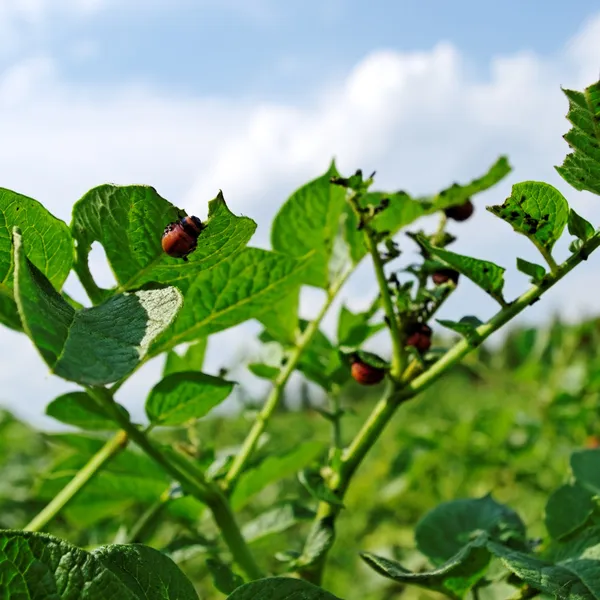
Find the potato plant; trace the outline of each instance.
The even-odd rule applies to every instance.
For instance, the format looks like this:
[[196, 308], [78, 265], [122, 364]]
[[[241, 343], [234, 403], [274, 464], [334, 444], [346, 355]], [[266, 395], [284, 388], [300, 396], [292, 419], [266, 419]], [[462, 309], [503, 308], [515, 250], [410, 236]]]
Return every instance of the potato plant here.
[[[68, 441], [78, 450], [62, 462], [39, 492], [50, 501], [22, 530], [0, 530], [0, 588], [5, 598], [188, 599], [203, 597], [167, 553], [143, 544], [161, 519], [178, 516], [206, 532], [205, 559], [216, 589], [231, 600], [336, 599], [335, 592], [320, 587], [347, 491], [364, 459], [398, 411], [539, 298], [600, 246], [600, 232], [570, 207], [565, 197], [548, 183], [529, 181], [515, 184], [508, 199], [486, 209], [529, 239], [539, 251], [541, 265], [518, 258], [516, 267], [531, 279], [531, 286], [513, 300], [503, 294], [505, 267], [451, 251], [454, 238], [446, 231], [447, 220], [462, 221], [473, 217], [478, 194], [491, 188], [511, 171], [503, 156], [480, 177], [425, 198], [373, 189], [375, 176], [341, 175], [333, 162], [327, 172], [295, 191], [280, 209], [271, 227], [272, 252], [248, 246], [257, 224], [230, 211], [222, 194], [208, 203], [208, 218], [203, 224], [160, 196], [152, 187], [102, 185], [87, 192], [74, 206], [70, 227], [50, 214], [39, 202], [6, 189], [0, 190], [0, 322], [28, 336], [53, 373], [81, 387], [50, 402], [47, 414], [87, 432], [113, 432], [107, 438], [72, 434]], [[600, 598], [600, 449], [588, 448], [571, 455], [571, 480], [550, 495], [546, 509], [547, 539], [531, 540], [518, 513], [488, 495], [442, 503], [415, 525], [415, 543], [432, 567], [414, 573], [395, 560], [356, 548], [365, 564], [384, 577], [461, 599], [509, 583], [521, 597]], [[191, 426], [231, 395], [235, 382], [202, 372], [207, 337], [252, 318], [260, 321], [264, 359], [249, 364], [251, 372], [272, 382], [270, 394], [253, 418], [242, 446], [211, 455], [193, 435], [186, 444], [166, 442], [165, 431]], [[310, 438], [284, 455], [260, 446], [292, 373], [299, 372], [325, 390], [331, 403], [319, 412], [332, 425], [329, 448]], [[572, 151], [557, 170], [572, 187], [600, 195], [600, 81], [581, 92], [565, 90], [572, 127], [565, 137]], [[150, 508], [114, 543], [83, 549], [43, 532], [53, 518], [68, 511], [87, 521], [118, 514], [129, 495], [150, 502]], [[322, 332], [320, 324], [349, 277], [364, 259], [371, 262], [378, 286], [370, 308], [360, 314], [341, 308], [335, 343]], [[484, 322], [471, 315], [457, 315], [456, 320], [435, 320], [436, 312], [466, 277], [497, 301], [498, 311]], [[162, 378], [149, 390], [145, 407], [148, 424], [135, 423], [123, 405], [120, 386], [144, 364], [160, 354], [165, 356]], [[352, 379], [364, 386], [379, 386], [381, 396], [355, 436], [346, 438], [339, 390]], [[255, 537], [292, 527], [300, 518], [313, 520], [306, 539], [278, 556], [279, 568], [267, 571], [250, 545]], [[278, 504], [251, 522], [243, 522], [244, 508], [270, 484], [296, 474], [311, 502]], [[93, 243], [101, 243], [117, 283], [113, 289], [103, 289], [94, 280], [88, 263]], [[301, 286], [321, 288], [327, 297], [314, 320], [302, 320], [297, 313]], [[72, 269], [77, 275], [92, 305], [83, 307], [61, 289]], [[374, 355], [364, 349], [365, 341], [384, 329], [389, 333], [391, 356]], [[440, 325], [460, 337], [444, 352], [432, 346], [432, 330]], [[551, 250], [566, 228], [572, 240], [568, 259], [558, 264]], [[403, 244], [414, 244], [421, 259], [408, 267], [396, 266]], [[439, 214], [439, 225], [433, 233], [413, 228], [420, 218]]]

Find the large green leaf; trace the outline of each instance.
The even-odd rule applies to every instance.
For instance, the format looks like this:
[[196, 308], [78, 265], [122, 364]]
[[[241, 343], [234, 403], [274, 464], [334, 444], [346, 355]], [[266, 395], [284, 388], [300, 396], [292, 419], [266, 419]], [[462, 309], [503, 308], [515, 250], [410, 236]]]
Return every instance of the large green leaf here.
[[233, 389], [234, 383], [223, 379], [199, 372], [188, 371], [168, 375], [153, 387], [146, 401], [146, 413], [151, 423], [156, 425], [171, 426], [180, 425], [191, 419], [197, 419], [202, 417], [227, 398]]
[[99, 547], [90, 554], [98, 560], [109, 570], [133, 593], [134, 597], [146, 600], [197, 600], [198, 598], [193, 585], [172, 560], [163, 553], [149, 547], [139, 544], [124, 545], [120, 543]]
[[283, 295], [289, 294], [298, 287], [311, 258], [297, 260], [282, 254], [249, 247], [241, 251], [236, 255], [212, 268], [198, 274], [185, 293], [184, 306], [175, 322], [156, 342], [149, 352], [154, 355], [187, 341], [191, 341], [228, 328], [254, 317], [261, 312], [272, 308]]
[[[85, 392], [71, 392], [60, 396], [53, 400], [46, 408], [46, 414], [64, 423], [88, 430], [112, 430], [120, 428], [115, 422], [98, 403]], [[120, 410], [128, 417], [128, 413], [124, 407], [118, 405]]]
[[489, 211], [507, 222], [518, 232], [528, 237], [538, 247], [550, 251], [562, 234], [569, 218], [569, 206], [563, 195], [555, 188], [547, 183], [531, 181], [514, 184], [511, 195], [502, 205], [486, 207]]
[[422, 518], [416, 526], [415, 537], [419, 550], [429, 558], [434, 565], [441, 565], [459, 553], [465, 545], [469, 543], [475, 534], [486, 532], [492, 540], [520, 543], [525, 540], [525, 527], [518, 515], [511, 509], [495, 501], [489, 494], [479, 499], [464, 499], [441, 503]]
[[251, 582], [240, 587], [227, 597], [228, 600], [340, 600], [339, 598], [314, 585], [302, 580], [282, 577], [272, 577]]
[[14, 267], [12, 245], [13, 227], [19, 227], [26, 239], [26, 254], [29, 259], [46, 277], [56, 290], [60, 290], [70, 271], [73, 260], [73, 242], [67, 225], [47, 211], [45, 207], [37, 201], [6, 189], [0, 187], [0, 323], [16, 330], [22, 330], [21, 324], [13, 294], [13, 283]]
[[524, 552], [510, 549], [500, 543], [488, 542], [488, 548], [493, 554], [500, 558], [505, 566], [533, 588], [554, 596], [563, 600], [600, 600], [600, 544], [593, 546], [583, 547], [578, 545], [578, 552], [566, 553], [562, 560], [553, 561], [545, 560]]
[[331, 178], [339, 175], [333, 162], [325, 174], [299, 188], [281, 207], [273, 222], [271, 233], [271, 241], [273, 249], [297, 258], [300, 258], [315, 250], [310, 267], [305, 273], [303, 283], [326, 289], [329, 285], [329, 264], [333, 250], [335, 238], [338, 232], [340, 217], [346, 205], [344, 188], [330, 182]]
[[10, 530], [0, 530], [0, 586], [5, 598], [15, 599], [68, 600], [135, 600], [142, 597], [135, 594], [109, 569], [93, 555], [53, 536], [45, 534]]
[[279, 456], [272, 455], [267, 457], [257, 466], [244, 472], [239, 479], [231, 498], [232, 507], [237, 511], [243, 506], [256, 494], [270, 484], [293, 474], [310, 464], [323, 450], [322, 444], [308, 441], [298, 445], [294, 450]]
[[414, 573], [406, 569], [402, 565], [395, 561], [369, 553], [361, 553], [361, 558], [377, 572], [399, 583], [412, 584], [442, 593], [451, 598], [460, 599], [485, 575], [490, 559], [490, 554], [487, 548], [487, 536], [483, 535], [477, 539], [461, 548], [458, 553], [437, 568], [430, 571]]
[[563, 90], [569, 101], [569, 110], [567, 116], [573, 127], [564, 137], [573, 151], [565, 159], [562, 166], [556, 168], [559, 173], [571, 186], [578, 190], [585, 190], [600, 195], [600, 80], [582, 92]]
[[596, 495], [600, 495], [600, 449], [587, 449], [575, 452], [571, 456], [570, 463], [572, 471], [578, 484], [592, 493]]
[[595, 506], [592, 493], [578, 484], [568, 484], [560, 487], [552, 493], [547, 502], [545, 510], [545, 521], [548, 531], [553, 538], [559, 539], [569, 535], [585, 524], [594, 511]]
[[[118, 285], [116, 292], [136, 289], [147, 282], [174, 283], [185, 293], [187, 285], [199, 272], [215, 266], [243, 248], [252, 236], [256, 226], [252, 220], [244, 217], [237, 217], [230, 212], [221, 193], [209, 203], [208, 218], [198, 240], [198, 247], [189, 257], [189, 263], [170, 257], [163, 252], [161, 242], [163, 231], [166, 225], [181, 218], [185, 213], [162, 198], [153, 187], [138, 185], [126, 186], [102, 185], [87, 192], [74, 206], [71, 228], [77, 243], [77, 259], [76, 270], [84, 280], [88, 280], [88, 261], [92, 243], [96, 241], [102, 244]], [[96, 302], [106, 296], [107, 290], [97, 290]]]
[[422, 236], [418, 236], [418, 241], [432, 256], [442, 261], [455, 270], [461, 273], [470, 279], [500, 303], [504, 302], [502, 294], [502, 290], [504, 285], [504, 275], [505, 269], [491, 262], [458, 254], [444, 249], [433, 246]]
[[172, 322], [181, 306], [181, 295], [175, 287], [120, 294], [112, 297], [99, 306], [78, 311], [71, 307], [52, 286], [48, 279], [29, 261], [24, 252], [21, 234], [16, 230], [14, 236], [15, 276], [15, 296], [24, 328], [53, 372], [65, 379], [88, 385], [102, 385], [116, 381], [132, 372], [145, 355], [152, 341]]

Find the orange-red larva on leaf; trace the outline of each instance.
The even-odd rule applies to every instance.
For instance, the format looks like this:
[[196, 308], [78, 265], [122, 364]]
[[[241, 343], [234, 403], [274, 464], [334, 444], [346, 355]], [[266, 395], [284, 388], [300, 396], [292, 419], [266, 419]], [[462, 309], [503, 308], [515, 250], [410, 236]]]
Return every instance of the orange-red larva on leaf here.
[[368, 364], [359, 359], [355, 359], [351, 366], [351, 375], [356, 381], [362, 385], [373, 385], [382, 381], [385, 375], [385, 370]]
[[164, 252], [170, 256], [176, 258], [181, 258], [187, 262], [187, 256], [196, 249], [198, 237], [203, 228], [201, 220], [194, 216], [186, 216], [179, 221], [168, 224], [164, 231], [161, 242]]

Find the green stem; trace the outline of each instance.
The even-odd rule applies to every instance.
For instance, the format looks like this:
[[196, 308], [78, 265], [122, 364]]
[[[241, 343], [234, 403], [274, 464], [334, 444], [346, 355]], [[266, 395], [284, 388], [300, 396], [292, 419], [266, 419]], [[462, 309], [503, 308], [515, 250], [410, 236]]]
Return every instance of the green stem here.
[[332, 415], [332, 435], [331, 444], [333, 449], [341, 449], [343, 444], [342, 438], [341, 423], [340, 393], [339, 386], [335, 385], [328, 396], [329, 402], [329, 408]]
[[81, 492], [84, 488], [103, 467], [126, 447], [128, 442], [128, 437], [125, 431], [119, 431], [110, 439], [102, 447], [55, 497], [23, 528], [27, 531], [40, 531], [76, 496]]
[[549, 250], [541, 244], [534, 241], [534, 243], [537, 248], [548, 265], [552, 274], [556, 275], [558, 271], [559, 267]]
[[208, 506], [235, 561], [251, 579], [259, 579], [264, 575], [256, 563], [241, 533], [227, 500], [218, 487], [205, 479], [204, 474], [198, 469], [194, 469], [193, 464], [180, 457], [176, 460], [177, 453], [173, 452], [168, 453], [152, 442], [146, 434], [130, 421], [126, 413], [119, 410], [109, 390], [102, 387], [88, 387], [87, 391], [127, 433], [129, 437], [169, 474], [174, 479], [180, 482], [185, 491]]
[[257, 416], [251, 428], [222, 483], [223, 489], [227, 492], [232, 489], [254, 451], [260, 437], [265, 430], [280, 401], [285, 386], [289, 378], [296, 368], [303, 353], [308, 346], [319, 329], [320, 324], [336, 296], [349, 275], [349, 273], [336, 282], [329, 290], [324, 304], [315, 319], [310, 322], [299, 338], [284, 367], [276, 378], [272, 389], [263, 407]]
[[[561, 265], [557, 267], [556, 272], [547, 274], [540, 283], [535, 285], [510, 304], [503, 308], [486, 323], [476, 328], [474, 336], [460, 341], [429, 369], [404, 385], [390, 382], [384, 396], [377, 404], [343, 455], [339, 468], [328, 481], [329, 488], [342, 500], [354, 474], [369, 451], [390, 421], [398, 406], [422, 392], [452, 367], [469, 352], [478, 346], [488, 337], [538, 299], [549, 289], [600, 246], [600, 231], [593, 235], [580, 250]], [[325, 545], [320, 555], [309, 564], [303, 566], [303, 574], [316, 583], [320, 582], [326, 555], [333, 543], [333, 538], [329, 544]], [[314, 523], [326, 523], [332, 529], [340, 507], [320, 501]]]

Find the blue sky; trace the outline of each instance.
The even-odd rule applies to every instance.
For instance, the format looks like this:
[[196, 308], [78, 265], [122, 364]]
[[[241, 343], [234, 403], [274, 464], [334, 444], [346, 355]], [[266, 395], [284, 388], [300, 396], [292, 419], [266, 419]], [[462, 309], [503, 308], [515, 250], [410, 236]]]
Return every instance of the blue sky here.
[[[600, 206], [592, 195], [573, 192], [553, 171], [568, 151], [560, 136], [567, 130], [566, 103], [559, 86], [580, 88], [593, 82], [600, 70], [600, 7], [596, 0], [528, 2], [422, 1], [384, 2], [223, 0], [1, 0], [0, 9], [0, 185], [34, 197], [68, 223], [72, 204], [90, 188], [103, 182], [152, 184], [167, 199], [202, 217], [209, 199], [222, 189], [231, 209], [259, 222], [254, 245], [268, 246], [269, 224], [279, 205], [297, 186], [325, 171], [333, 155], [343, 172], [377, 170], [377, 187], [423, 194], [481, 175], [500, 154], [508, 154], [515, 171], [503, 184], [481, 196], [476, 219], [459, 226], [456, 251], [482, 256], [509, 268], [506, 285], [508, 297], [522, 292], [528, 281], [514, 267], [516, 256], [537, 261], [534, 248], [482, 208], [486, 204], [503, 202], [514, 182], [531, 179], [548, 181], [561, 189], [579, 212], [598, 225]], [[0, 402], [37, 421], [47, 400], [72, 386], [50, 375], [25, 336], [0, 329], [0, 344], [21, 359], [15, 368], [0, 370]], [[599, 313], [600, 271], [591, 260], [528, 312], [524, 320], [542, 322], [557, 311], [570, 318]], [[495, 309], [493, 303], [466, 282], [445, 306], [443, 318], [459, 318], [467, 312], [487, 319]], [[236, 360], [240, 330], [234, 329], [210, 338], [208, 373]], [[366, 264], [349, 281], [343, 296], [352, 309], [360, 309], [369, 301], [375, 283]], [[135, 413], [161, 365], [152, 362], [124, 388]], [[306, 318], [317, 311], [322, 298], [318, 290], [304, 289], [302, 307]], [[92, 268], [103, 286], [112, 280], [101, 251], [95, 251]], [[84, 301], [80, 286], [71, 278], [66, 288], [76, 297]], [[566, 255], [567, 240], [557, 246], [558, 259]], [[332, 331], [336, 310], [326, 319], [325, 328]], [[244, 326], [248, 338], [259, 328], [250, 324]]]

